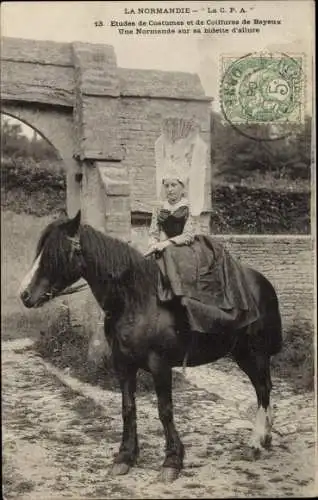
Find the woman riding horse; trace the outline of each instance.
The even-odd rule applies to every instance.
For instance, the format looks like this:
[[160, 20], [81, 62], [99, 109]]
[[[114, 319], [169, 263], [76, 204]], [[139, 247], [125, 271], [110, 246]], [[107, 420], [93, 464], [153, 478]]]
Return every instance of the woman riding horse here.
[[[202, 206], [203, 166], [202, 158], [206, 151], [198, 137], [187, 145], [189, 124], [182, 123], [176, 129], [171, 126], [172, 147], [161, 148], [162, 158], [167, 158], [166, 151], [175, 153], [174, 161], [164, 162], [170, 169], [162, 175], [158, 186], [166, 191], [166, 200], [154, 212], [150, 234], [152, 258], [146, 258], [130, 245], [82, 223], [80, 211], [73, 219], [56, 221], [48, 225], [40, 238], [32, 267], [21, 285], [20, 296], [26, 308], [38, 307], [61, 294], [81, 278], [86, 281], [105, 315], [105, 335], [112, 349], [112, 357], [122, 393], [122, 411], [123, 431], [119, 451], [114, 460], [113, 474], [125, 474], [135, 464], [139, 453], [135, 397], [137, 372], [140, 368], [149, 371], [152, 375], [157, 396], [159, 416], [163, 426], [166, 444], [162, 473], [162, 480], [174, 480], [183, 467], [184, 447], [175, 426], [172, 398], [172, 367], [181, 365], [186, 356], [188, 366], [196, 366], [215, 361], [230, 353], [250, 379], [256, 391], [258, 406], [251, 442], [252, 454], [259, 455], [261, 447], [270, 445], [272, 423], [270, 403], [271, 380], [270, 375], [270, 357], [280, 351], [282, 342], [281, 323], [278, 300], [274, 289], [267, 279], [257, 271], [237, 263], [224, 248], [208, 236], [196, 235], [194, 217], [201, 213]], [[183, 144], [186, 157], [191, 157], [193, 183], [186, 184], [188, 173], [182, 160]], [[164, 145], [161, 137], [158, 148]]]
[[192, 207], [186, 194], [189, 186], [189, 177], [184, 166], [171, 162], [163, 172], [161, 179], [157, 177], [161, 185], [162, 200], [154, 207], [149, 234], [149, 247], [146, 255], [154, 254], [161, 271], [158, 286], [158, 298], [163, 302], [170, 302], [177, 305], [178, 301], [183, 306], [188, 325], [191, 332], [213, 333], [225, 333], [230, 328], [241, 326], [254, 321], [258, 316], [253, 297], [247, 291], [244, 281], [244, 277], [238, 266], [225, 250], [216, 243], [209, 237], [199, 236], [196, 231], [197, 217], [192, 214], [197, 210]]

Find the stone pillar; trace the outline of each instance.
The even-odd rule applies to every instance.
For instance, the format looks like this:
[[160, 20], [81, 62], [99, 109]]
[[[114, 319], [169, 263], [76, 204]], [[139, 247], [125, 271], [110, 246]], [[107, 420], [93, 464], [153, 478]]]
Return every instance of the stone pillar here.
[[81, 196], [82, 218], [82, 223], [89, 224], [98, 230], [105, 232], [105, 205], [106, 201], [105, 197], [105, 193], [101, 184], [97, 168], [95, 162], [84, 161], [82, 165]]
[[75, 100], [74, 111], [75, 133], [75, 154], [82, 160], [96, 160], [121, 161], [122, 155], [118, 123], [118, 97], [120, 96], [115, 53], [112, 46], [93, 44], [88, 44], [76, 42], [72, 44], [75, 81]]
[[66, 176], [67, 206], [67, 215], [71, 218], [75, 216], [78, 211], [81, 207], [81, 183], [77, 175], [82, 173], [78, 162], [73, 158], [67, 158], [63, 157], [63, 160], [66, 166]]
[[113, 237], [127, 241], [131, 241], [131, 218], [130, 195], [130, 185], [128, 179], [128, 175], [127, 168], [120, 163], [102, 162], [96, 162], [96, 167], [99, 174], [99, 181], [104, 190], [105, 209], [105, 222], [107, 234]]
[[[75, 136], [75, 156], [82, 166], [81, 191], [81, 199], [82, 221], [109, 235], [127, 240], [130, 240], [130, 191], [126, 169], [122, 167], [123, 150], [121, 146], [119, 122], [119, 83], [115, 53], [113, 47], [105, 45], [96, 45], [81, 43], [72, 43], [73, 60], [75, 71], [75, 99], [74, 114]], [[80, 292], [73, 301], [72, 308], [76, 313], [72, 315], [84, 334], [90, 336], [88, 358], [97, 365], [101, 362], [108, 349], [103, 330], [103, 313], [96, 302], [91, 292]]]

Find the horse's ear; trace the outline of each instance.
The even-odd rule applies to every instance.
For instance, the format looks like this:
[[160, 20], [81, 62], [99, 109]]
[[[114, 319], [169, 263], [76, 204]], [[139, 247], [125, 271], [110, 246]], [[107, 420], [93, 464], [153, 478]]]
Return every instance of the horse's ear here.
[[66, 228], [67, 232], [70, 237], [75, 237], [78, 232], [81, 220], [81, 211], [79, 210], [73, 219], [70, 219], [70, 220], [66, 222]]

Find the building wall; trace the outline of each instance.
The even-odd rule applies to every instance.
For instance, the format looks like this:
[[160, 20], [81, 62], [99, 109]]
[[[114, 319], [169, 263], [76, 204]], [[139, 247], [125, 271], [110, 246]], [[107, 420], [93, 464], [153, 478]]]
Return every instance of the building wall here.
[[[131, 211], [151, 212], [156, 195], [155, 178], [155, 154], [154, 150], [155, 142], [161, 133], [160, 129], [164, 119], [171, 116], [188, 119], [192, 118], [199, 124], [202, 137], [209, 147], [210, 139], [210, 125], [209, 104], [204, 101], [188, 101], [164, 98], [148, 98], [135, 96], [137, 97], [121, 98], [119, 111], [120, 115], [120, 136], [124, 149], [124, 158], [122, 162], [127, 169], [131, 188]], [[210, 172], [208, 168], [206, 179], [206, 187], [205, 198], [206, 208], [210, 209]]]

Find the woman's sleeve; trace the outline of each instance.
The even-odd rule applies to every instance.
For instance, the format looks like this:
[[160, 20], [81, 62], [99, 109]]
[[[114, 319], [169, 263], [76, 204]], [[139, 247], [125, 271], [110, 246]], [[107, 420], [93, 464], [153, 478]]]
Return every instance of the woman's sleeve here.
[[171, 238], [170, 239], [174, 244], [179, 245], [187, 245], [192, 243], [194, 239], [195, 233], [196, 224], [195, 222], [195, 218], [190, 214], [188, 217], [183, 230], [182, 234], [179, 235]]
[[151, 223], [149, 231], [149, 237], [148, 242], [149, 246], [150, 246], [160, 241], [160, 229], [158, 221], [158, 208], [156, 207], [153, 209]]

